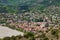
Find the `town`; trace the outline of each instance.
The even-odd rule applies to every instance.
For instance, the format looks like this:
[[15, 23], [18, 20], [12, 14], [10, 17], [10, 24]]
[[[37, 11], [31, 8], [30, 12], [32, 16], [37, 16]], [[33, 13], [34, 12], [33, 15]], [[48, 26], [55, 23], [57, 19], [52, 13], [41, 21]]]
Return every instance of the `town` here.
[[60, 40], [60, 0], [0, 0], [0, 40]]
[[[44, 31], [50, 28], [48, 27], [52, 25], [53, 27], [54, 25], [53, 26], [51, 21], [52, 20], [50, 20], [46, 17], [41, 17], [44, 19], [40, 20], [42, 22], [37, 22], [29, 21], [31, 22], [24, 20], [25, 21], [21, 21], [20, 17], [18, 20], [18, 16], [15, 14], [6, 14], [8, 13], [4, 14], [6, 13], [1, 13], [0, 16], [0, 25], [5, 26], [6, 26], [17, 29], [19, 28], [26, 32], [32, 32], [36, 33], [36, 31], [44, 30]], [[57, 26], [59, 26], [58, 24]], [[23, 17], [22, 16], [22, 18], [23, 18]], [[56, 25], [55, 24], [55, 26], [56, 26]]]

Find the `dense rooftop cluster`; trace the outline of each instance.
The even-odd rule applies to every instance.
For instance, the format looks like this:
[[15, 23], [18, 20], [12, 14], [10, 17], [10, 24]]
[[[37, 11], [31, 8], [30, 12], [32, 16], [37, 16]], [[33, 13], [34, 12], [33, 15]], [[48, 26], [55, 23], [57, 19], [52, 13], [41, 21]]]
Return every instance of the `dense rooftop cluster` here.
[[[56, 26], [56, 25], [53, 25], [54, 23], [52, 24], [51, 20], [49, 18], [45, 16], [40, 16], [41, 17], [41, 19], [38, 17], [37, 16], [32, 16], [29, 14], [26, 13], [23, 16], [22, 14], [8, 14], [8, 13], [2, 13], [0, 14], [0, 25], [7, 26], [14, 29], [17, 29], [25, 32], [33, 32], [33, 33], [37, 33], [38, 31], [43, 30], [44, 31], [49, 29], [49, 26], [53, 25], [53, 26]], [[30, 18], [33, 18], [33, 20], [30, 20], [30, 19], [25, 19], [28, 18], [28, 15]], [[35, 17], [37, 17], [36, 19], [34, 20]], [[38, 15], [37, 13], [36, 15]], [[30, 20], [29, 22], [28, 20]], [[35, 14], [34, 14], [35, 15]], [[31, 17], [30, 16], [31, 16]], [[36, 20], [37, 20], [37, 21]]]
[[2, 13], [1, 15], [0, 13], [0, 25], [6, 26], [16, 29], [20, 28], [27, 32], [27, 31], [32, 32], [39, 31], [46, 28], [46, 30], [49, 25], [49, 23], [46, 18], [46, 21], [42, 22], [37, 22], [29, 21], [31, 22], [24, 20], [25, 21], [21, 21], [20, 17], [18, 20], [18, 16], [15, 14], [6, 14]]

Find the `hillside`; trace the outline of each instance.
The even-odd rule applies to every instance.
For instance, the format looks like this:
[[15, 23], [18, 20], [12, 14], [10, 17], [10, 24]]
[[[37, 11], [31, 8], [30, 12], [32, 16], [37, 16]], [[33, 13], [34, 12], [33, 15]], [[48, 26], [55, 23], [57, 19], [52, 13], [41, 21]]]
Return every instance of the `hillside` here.
[[60, 2], [60, 0], [24, 0], [26, 1], [22, 0], [0, 0], [0, 12], [3, 13], [3, 12], [6, 13], [16, 13], [27, 12], [31, 11], [31, 7], [33, 11], [34, 8], [37, 8], [34, 10], [38, 10], [39, 9], [41, 11], [45, 8], [49, 6], [54, 5], [59, 6]]
[[[2, 25], [2, 26], [6, 26], [6, 27], [2, 27], [0, 28], [0, 33], [1, 34], [0, 37], [8, 36], [8, 37], [6, 37], [0, 40], [60, 40], [60, 0], [0, 0], [0, 25]], [[16, 30], [21, 32], [24, 32], [24, 36], [20, 36], [20, 35], [17, 36], [14, 36], [14, 34], [16, 34], [17, 32], [14, 32], [13, 31], [11, 32], [11, 30], [9, 30], [10, 28], [14, 30]], [[13, 35], [12, 37], [9, 37], [10, 35], [9, 36], [10, 32], [12, 33], [11, 35]], [[18, 32], [18, 34], [21, 34]], [[8, 29], [7, 27], [9, 27]], [[7, 30], [6, 32], [5, 30]], [[7, 32], [8, 30], [9, 32]], [[4, 32], [2, 33], [2, 32]], [[7, 29], [6, 28], [7, 28]], [[3, 30], [2, 30], [3, 29]], [[6, 35], [5, 34], [6, 34]]]

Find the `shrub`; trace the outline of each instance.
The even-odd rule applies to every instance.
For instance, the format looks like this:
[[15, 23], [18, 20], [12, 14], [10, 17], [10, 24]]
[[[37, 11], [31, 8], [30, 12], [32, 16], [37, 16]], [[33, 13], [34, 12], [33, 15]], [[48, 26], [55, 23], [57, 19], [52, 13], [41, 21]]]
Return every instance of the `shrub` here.
[[4, 38], [2, 39], [4, 40], [10, 40], [10, 37], [6, 37]]

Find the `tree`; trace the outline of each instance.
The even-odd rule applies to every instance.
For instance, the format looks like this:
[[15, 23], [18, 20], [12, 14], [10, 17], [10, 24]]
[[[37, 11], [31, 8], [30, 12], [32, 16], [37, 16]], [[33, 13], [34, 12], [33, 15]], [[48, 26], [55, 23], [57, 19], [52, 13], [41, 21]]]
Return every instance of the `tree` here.
[[16, 40], [16, 37], [14, 36], [12, 36], [10, 40]]
[[43, 40], [49, 40], [46, 36]]
[[23, 36], [27, 38], [32, 37], [30, 38], [34, 37], [34, 33], [30, 32], [28, 32]]
[[20, 35], [16, 36], [16, 40], [20, 40], [22, 37], [23, 36]]
[[51, 34], [55, 36], [56, 38], [57, 36], [57, 40], [58, 40], [59, 37], [58, 36], [59, 30], [55, 29], [51, 31]]
[[2, 39], [4, 40], [10, 40], [10, 37], [6, 37], [4, 38]]

